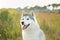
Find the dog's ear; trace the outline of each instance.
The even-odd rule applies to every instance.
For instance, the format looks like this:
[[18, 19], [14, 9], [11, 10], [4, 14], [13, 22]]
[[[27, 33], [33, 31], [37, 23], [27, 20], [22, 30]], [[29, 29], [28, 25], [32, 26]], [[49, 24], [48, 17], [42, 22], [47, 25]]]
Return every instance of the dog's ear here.
[[34, 12], [32, 10], [30, 13], [31, 16], [34, 16]]

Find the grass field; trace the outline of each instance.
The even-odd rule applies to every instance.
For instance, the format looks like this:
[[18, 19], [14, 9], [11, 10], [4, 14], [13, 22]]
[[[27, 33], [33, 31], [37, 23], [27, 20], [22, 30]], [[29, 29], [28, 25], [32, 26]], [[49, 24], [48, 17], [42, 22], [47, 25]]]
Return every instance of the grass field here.
[[45, 32], [46, 38], [46, 40], [60, 40], [60, 14], [55, 14], [49, 13], [51, 14], [47, 13], [37, 13], [36, 16], [37, 19], [39, 24], [40, 24], [41, 29]]
[[[16, 12], [11, 10], [8, 10], [8, 12], [4, 12], [6, 11], [0, 13], [0, 40], [22, 40], [21, 28], [20, 23], [21, 13], [20, 12]], [[40, 28], [44, 31], [46, 38], [46, 40], [60, 40], [60, 14], [50, 13], [35, 13], [36, 17], [37, 20], [39, 25], [40, 25]]]

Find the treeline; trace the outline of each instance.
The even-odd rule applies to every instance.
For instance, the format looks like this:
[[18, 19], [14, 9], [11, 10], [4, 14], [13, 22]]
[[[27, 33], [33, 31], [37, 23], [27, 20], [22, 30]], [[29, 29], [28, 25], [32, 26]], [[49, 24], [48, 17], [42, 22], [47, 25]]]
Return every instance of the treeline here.
[[[60, 7], [59, 9], [60, 5], [60, 4], [52, 3], [54, 4], [50, 4], [42, 7], [37, 5], [33, 7], [28, 8], [28, 6], [27, 6], [22, 9], [20, 7], [16, 8], [16, 10], [21, 11], [21, 10], [30, 11], [32, 10], [36, 12], [51, 12], [56, 13], [60, 13]], [[53, 7], [52, 8], [50, 11], [49, 7]]]
[[[24, 10], [25, 11], [29, 11], [33, 10], [35, 12], [46, 12], [50, 13], [51, 12], [56, 13], [60, 13], [60, 7], [59, 9], [60, 5], [60, 4], [53, 3], [55, 4], [50, 4], [42, 7], [37, 5], [33, 7], [28, 8], [28, 6], [24, 7], [23, 9], [19, 7], [17, 8], [9, 8], [6, 10], [13, 10], [17, 12], [20, 12]], [[5, 10], [7, 8], [3, 8], [1, 9], [0, 10]], [[52, 10], [49, 9], [49, 7], [52, 7]]]

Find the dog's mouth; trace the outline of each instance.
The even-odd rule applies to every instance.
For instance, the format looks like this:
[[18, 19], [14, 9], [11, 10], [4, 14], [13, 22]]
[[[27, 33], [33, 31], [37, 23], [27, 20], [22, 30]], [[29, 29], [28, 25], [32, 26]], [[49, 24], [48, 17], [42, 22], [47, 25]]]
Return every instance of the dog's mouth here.
[[23, 25], [23, 30], [25, 30], [30, 24], [26, 25]]

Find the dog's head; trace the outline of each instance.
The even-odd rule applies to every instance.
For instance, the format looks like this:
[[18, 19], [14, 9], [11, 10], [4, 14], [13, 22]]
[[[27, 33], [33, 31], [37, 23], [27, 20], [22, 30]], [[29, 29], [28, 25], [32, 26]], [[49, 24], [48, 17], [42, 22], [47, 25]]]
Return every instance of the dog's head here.
[[21, 19], [21, 21], [20, 22], [23, 30], [28, 29], [26, 28], [30, 27], [31, 23], [35, 22], [34, 21], [34, 15], [32, 11], [30, 14], [27, 14], [23, 13]]

